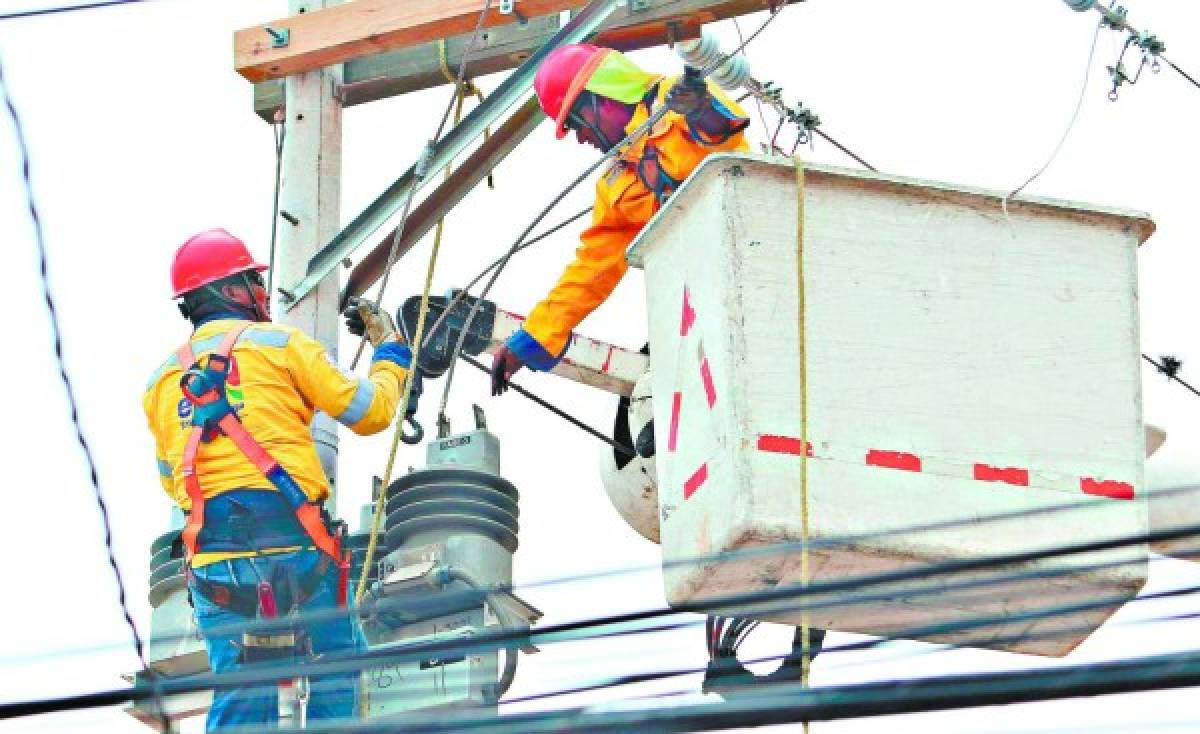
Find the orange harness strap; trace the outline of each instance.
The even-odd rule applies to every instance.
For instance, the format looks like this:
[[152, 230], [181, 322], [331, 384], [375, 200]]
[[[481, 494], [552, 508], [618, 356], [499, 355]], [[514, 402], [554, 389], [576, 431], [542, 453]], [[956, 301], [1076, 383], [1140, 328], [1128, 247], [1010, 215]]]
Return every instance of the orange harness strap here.
[[[197, 553], [197, 540], [204, 523], [204, 496], [196, 470], [196, 457], [207, 434], [218, 433], [227, 437], [253, 463], [292, 506], [298, 521], [316, 547], [341, 565], [344, 561], [341, 555], [340, 541], [328, 532], [317, 505], [309, 501], [306, 494], [279, 463], [250, 435], [226, 401], [223, 382], [216, 383], [199, 368], [189, 341], [175, 353], [185, 372], [181, 382], [184, 394], [193, 404], [193, 426], [188, 436], [182, 459], [182, 471], [191, 505], [189, 520], [181, 535], [189, 560]], [[233, 346], [250, 323], [242, 322], [227, 333], [209, 360], [209, 368], [216, 362], [226, 371]]]

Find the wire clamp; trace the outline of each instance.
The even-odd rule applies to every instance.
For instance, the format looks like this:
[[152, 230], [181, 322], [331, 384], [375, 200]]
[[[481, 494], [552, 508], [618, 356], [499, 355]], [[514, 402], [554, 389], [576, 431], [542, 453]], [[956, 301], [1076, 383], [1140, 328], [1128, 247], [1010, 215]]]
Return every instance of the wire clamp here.
[[1111, 28], [1114, 30], [1121, 30], [1127, 27], [1128, 10], [1122, 6], [1116, 5], [1109, 9], [1101, 8], [1103, 14], [1103, 18], [1101, 22], [1102, 26]]
[[414, 167], [414, 178], [419, 181], [424, 180], [430, 167], [435, 150], [433, 141], [427, 141]]

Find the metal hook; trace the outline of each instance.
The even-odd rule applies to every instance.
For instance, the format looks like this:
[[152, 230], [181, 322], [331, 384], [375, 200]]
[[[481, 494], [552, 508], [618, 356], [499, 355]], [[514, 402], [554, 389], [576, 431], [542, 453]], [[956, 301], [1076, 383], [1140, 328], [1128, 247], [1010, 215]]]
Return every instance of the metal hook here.
[[1109, 92], [1108, 97], [1109, 101], [1116, 102], [1118, 99], [1118, 93], [1115, 85], [1114, 88]]
[[408, 445], [417, 445], [424, 439], [424, 431], [423, 427], [416, 419], [414, 415], [407, 415], [403, 421], [413, 428], [413, 433], [405, 433], [401, 425], [401, 431], [400, 438], [402, 442]]

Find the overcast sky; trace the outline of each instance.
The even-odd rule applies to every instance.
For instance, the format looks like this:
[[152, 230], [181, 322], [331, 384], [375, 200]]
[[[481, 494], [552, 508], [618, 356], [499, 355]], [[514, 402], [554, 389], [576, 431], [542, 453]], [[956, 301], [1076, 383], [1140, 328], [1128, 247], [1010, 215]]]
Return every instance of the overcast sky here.
[[[10, 93], [23, 118], [70, 370], [112, 517], [116, 549], [139, 628], [148, 632], [147, 575], [149, 543], [168, 528], [169, 503], [160, 490], [140, 401], [147, 376], [189, 333], [170, 300], [167, 271], [175, 247], [200, 228], [226, 227], [267, 257], [274, 158], [271, 129], [252, 113], [251, 86], [231, 69], [232, 32], [287, 14], [284, 0], [165, 0], [151, 3], [0, 23], [0, 55]], [[885, 172], [996, 189], [1010, 189], [1038, 169], [1061, 137], [1075, 106], [1098, 14], [1071, 13], [1060, 0], [958, 1], [815, 0], [794, 6], [747, 49], [757, 77], [773, 80], [820, 115], [827, 131]], [[58, 377], [11, 126], [0, 120], [0, 239], [6, 260], [0, 301], [7, 333], [0, 383], [6, 387], [4, 524], [0, 624], [0, 701], [109, 688], [136, 667], [105, 556], [98, 514]], [[1029, 193], [1147, 211], [1159, 228], [1138, 255], [1143, 351], [1183, 357], [1185, 376], [1200, 382], [1200, 341], [1191, 319], [1200, 303], [1197, 287], [1196, 128], [1200, 91], [1170, 70], [1144, 77], [1110, 103], [1105, 65], [1114, 64], [1122, 37], [1102, 32], [1083, 109], [1059, 157]], [[595, 470], [600, 444], [514, 394], [491, 399], [483, 375], [460, 369], [450, 409], [457, 430], [468, 426], [472, 401], [483, 405], [502, 444], [503, 472], [522, 491], [521, 546], [515, 560], [517, 584], [607, 569], [654, 566], [659, 551], [623, 524], [605, 498]], [[434, 291], [459, 285], [511, 243], [528, 220], [593, 158], [590, 149], [555, 140], [545, 124], [496, 171], [496, 191], [476, 190], [450, 217]], [[932, 732], [1125, 731], [1196, 730], [1193, 695], [1183, 691], [812, 726], [822, 734], [892, 730]], [[436, 125], [450, 90], [441, 88], [345, 111], [342, 219], [346, 222], [407, 167]], [[626, 640], [548, 648], [522, 663], [511, 695], [520, 696], [616, 674], [704, 664], [702, 632], [696, 628]], [[874, 653], [822, 657], [813, 669], [815, 685], [1057, 664], [1029, 657], [969, 650], [930, 654], [931, 646], [904, 642]], [[1164, 485], [1200, 479], [1192, 444], [1200, 435], [1200, 399], [1149, 371], [1144, 374], [1145, 417], [1170, 433], [1165, 448], [1148, 466], [1149, 482]], [[654, 571], [601, 582], [540, 587], [523, 594], [553, 622], [662, 605], [661, 579]], [[1063, 662], [1073, 663], [1187, 648], [1200, 632], [1198, 624], [1133, 625], [1132, 620], [1193, 609], [1187, 600], [1129, 606]], [[575, 248], [573, 227], [516, 259], [494, 292], [504, 308], [524, 313], [545, 293]], [[1199, 5], [1179, 0], [1134, 0], [1129, 20], [1166, 40], [1169, 58], [1200, 74]], [[642, 274], [632, 270], [610, 302], [580, 328], [590, 336], [637, 348], [646, 337]], [[374, 474], [382, 474], [390, 434], [364, 439], [342, 434], [340, 512], [354, 525]], [[524, 384], [604, 430], [612, 424], [613, 398], [551, 376], [522, 374]], [[115, 709], [2, 723], [3, 731], [83, 730], [138, 731], [142, 728]], [[390, 282], [386, 306], [419, 292], [429, 241], [403, 259]], [[1156, 558], [1147, 591], [1200, 583], [1193, 564]], [[559, 700], [564, 706], [699, 686], [695, 677]], [[743, 650], [751, 656], [784, 652], [789, 630], [773, 629], [751, 638]], [[633, 55], [646, 68], [677, 71], [674, 54], [657, 50]], [[854, 163], [820, 141], [805, 158], [841, 165]], [[590, 203], [590, 184], [572, 193], [559, 209], [563, 216]], [[431, 426], [441, 382], [427, 386], [420, 416]], [[398, 464], [420, 466], [424, 449], [405, 448]], [[4, 0], [0, 10], [41, 6], [32, 0]], [[763, 21], [760, 14], [741, 21], [747, 32]], [[731, 49], [732, 24], [718, 27]], [[858, 638], [831, 633], [831, 645]], [[753, 138], [764, 138], [756, 115]], [[500, 79], [483, 78], [485, 92]]]

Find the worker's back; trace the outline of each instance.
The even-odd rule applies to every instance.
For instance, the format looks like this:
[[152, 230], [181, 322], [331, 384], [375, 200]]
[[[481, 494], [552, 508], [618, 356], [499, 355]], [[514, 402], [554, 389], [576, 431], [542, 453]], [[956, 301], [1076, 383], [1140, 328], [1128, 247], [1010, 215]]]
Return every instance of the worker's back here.
[[[241, 335], [232, 351], [232, 361], [225, 389], [228, 400], [251, 435], [294, 478], [312, 500], [324, 499], [329, 489], [309, 430], [316, 409], [322, 409], [360, 433], [373, 433], [386, 426], [395, 407], [396, 389], [376, 390], [373, 381], [346, 376], [326, 356], [320, 344], [293, 327], [264, 322], [251, 324]], [[191, 425], [193, 405], [183, 395], [179, 383], [185, 366], [173, 355], [153, 374], [144, 397], [145, 410], [157, 443], [160, 474], [165, 490], [185, 509], [190, 506], [181, 469], [183, 451]], [[271, 484], [230, 439], [219, 435], [199, 449], [196, 469], [205, 498], [233, 489], [256, 488], [271, 489]], [[221, 319], [200, 324], [190, 339], [192, 350], [201, 363], [218, 347], [224, 334], [242, 321]]]

